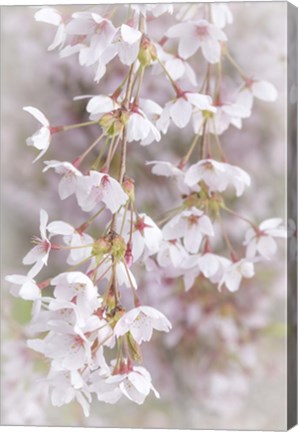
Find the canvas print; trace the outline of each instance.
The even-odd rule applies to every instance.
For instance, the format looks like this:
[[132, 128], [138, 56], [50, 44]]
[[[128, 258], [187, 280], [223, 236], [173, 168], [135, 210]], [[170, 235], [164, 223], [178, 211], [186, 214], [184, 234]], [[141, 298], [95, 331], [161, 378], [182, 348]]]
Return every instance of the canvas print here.
[[[1, 425], [28, 425], [163, 428], [285, 430], [287, 426], [287, 334], [287, 259], [296, 260], [296, 222], [287, 216], [287, 23], [289, 7], [285, 2], [185, 3], [30, 6], [1, 7], [2, 79], [2, 240], [3, 244]], [[292, 106], [296, 103], [295, 89], [291, 89]]]

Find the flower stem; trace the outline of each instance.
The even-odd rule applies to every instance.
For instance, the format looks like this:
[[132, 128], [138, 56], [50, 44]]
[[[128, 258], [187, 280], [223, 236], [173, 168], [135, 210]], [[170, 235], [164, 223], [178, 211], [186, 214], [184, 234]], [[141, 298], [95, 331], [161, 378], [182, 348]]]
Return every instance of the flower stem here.
[[110, 137], [108, 136], [105, 141], [96, 160], [92, 167], [96, 170], [99, 169], [100, 164], [101, 160], [106, 148], [109, 141]]
[[226, 57], [235, 68], [236, 69], [243, 80], [246, 81], [247, 79], [246, 75], [242, 69], [230, 54], [227, 50], [225, 53], [225, 55]]
[[163, 64], [160, 60], [161, 59], [157, 58], [157, 61], [161, 67], [168, 78], [170, 82], [176, 93], [178, 92], [178, 88], [177, 85], [167, 70]]
[[236, 259], [237, 256], [235, 251], [232, 245], [228, 235], [224, 227], [222, 219], [220, 214], [219, 213], [218, 218], [221, 228], [221, 230], [227, 246], [230, 252], [230, 254], [233, 260]]
[[134, 105], [136, 105], [137, 106], [138, 104], [140, 92], [143, 81], [145, 69], [145, 66], [141, 66], [140, 74], [139, 79], [138, 85], [135, 97], [134, 98]]
[[89, 147], [89, 148], [73, 162], [73, 165], [77, 168], [94, 147], [99, 143], [104, 135], [104, 133], [102, 133]]
[[89, 125], [98, 124], [98, 120], [94, 121], [90, 121], [76, 124], [64, 126], [62, 127], [61, 131], [66, 131], [77, 128], [89, 126]]
[[258, 232], [259, 230], [258, 226], [254, 223], [245, 217], [232, 210], [225, 206], [223, 206], [222, 209], [235, 216], [241, 219], [251, 225], [254, 230]]

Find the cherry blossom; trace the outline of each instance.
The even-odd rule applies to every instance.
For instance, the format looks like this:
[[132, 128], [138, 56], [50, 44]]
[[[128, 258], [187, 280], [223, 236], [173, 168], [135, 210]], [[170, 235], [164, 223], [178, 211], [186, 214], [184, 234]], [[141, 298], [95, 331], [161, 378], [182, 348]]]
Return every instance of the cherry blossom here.
[[32, 146], [36, 148], [41, 151], [37, 157], [33, 160], [33, 164], [45, 154], [48, 149], [50, 145], [51, 137], [50, 124], [48, 120], [41, 111], [36, 108], [29, 106], [25, 106], [27, 107], [23, 107], [23, 110], [29, 113], [41, 123], [42, 127], [35, 132], [32, 136], [26, 139], [26, 143], [28, 146]]
[[254, 97], [263, 101], [272, 102], [277, 99], [277, 92], [274, 86], [269, 82], [264, 80], [260, 81], [252, 79], [248, 79], [243, 87], [240, 91], [237, 98], [237, 103], [241, 104], [251, 110], [253, 106]]
[[5, 279], [13, 284], [10, 291], [14, 296], [22, 298], [25, 300], [29, 300], [33, 301], [41, 297], [41, 291], [34, 279], [35, 275], [38, 273], [38, 269], [32, 268], [27, 275], [17, 275], [15, 274], [6, 276]]
[[52, 359], [52, 364], [55, 369], [64, 369], [72, 371], [80, 369], [91, 361], [91, 347], [97, 335], [96, 330], [100, 327], [101, 323], [98, 317], [92, 315], [87, 322], [80, 326], [77, 324], [75, 328], [62, 321], [56, 323], [55, 330], [51, 330], [44, 339], [34, 339], [28, 340], [28, 346], [32, 349], [38, 352], [43, 353], [45, 357]]
[[211, 221], [208, 216], [203, 213], [204, 212], [194, 207], [184, 211], [173, 218], [162, 228], [163, 235], [166, 240], [174, 240], [179, 238], [183, 238], [183, 243], [187, 251], [191, 253], [197, 253], [204, 235], [213, 236], [214, 232]]
[[208, 133], [220, 135], [226, 131], [230, 125], [232, 125], [239, 129], [242, 127], [242, 119], [249, 117], [251, 112], [250, 109], [242, 105], [234, 103], [223, 103], [219, 104], [216, 104], [216, 112], [206, 110], [203, 112], [200, 110], [194, 111], [193, 116], [193, 124], [194, 132], [202, 134], [203, 132], [203, 124], [208, 131]]
[[48, 50], [53, 50], [57, 48], [61, 49], [65, 43], [66, 37], [66, 27], [62, 17], [55, 8], [45, 7], [36, 12], [34, 16], [36, 21], [40, 22], [44, 22], [53, 25], [57, 27], [57, 31], [55, 35], [54, 39], [52, 43], [48, 48]]
[[236, 195], [240, 196], [243, 194], [245, 186], [250, 186], [250, 177], [243, 169], [229, 164], [220, 162], [210, 159], [202, 160], [190, 167], [187, 171], [185, 177], [185, 181], [190, 187], [203, 180], [210, 192], [215, 191], [222, 192], [227, 189], [228, 185], [232, 184], [236, 190]]
[[60, 198], [63, 200], [67, 198], [76, 192], [77, 184], [77, 178], [83, 175], [82, 173], [69, 162], [62, 162], [53, 160], [51, 161], [46, 161], [44, 162], [46, 166], [43, 170], [43, 173], [52, 168], [56, 171], [55, 172], [62, 175], [62, 177], [59, 183], [58, 190]]
[[75, 271], [73, 272], [68, 272], [62, 273], [57, 276], [51, 280], [51, 285], [55, 286], [54, 295], [57, 299], [67, 301], [75, 301], [78, 308], [88, 308], [90, 313], [94, 311], [98, 305], [98, 295], [97, 288], [93, 284], [89, 277], [81, 272]]
[[32, 270], [36, 271], [35, 275], [39, 272], [44, 265], [47, 265], [49, 254], [52, 246], [46, 232], [47, 231], [48, 215], [45, 210], [41, 209], [40, 212], [40, 232], [41, 238], [35, 237], [33, 241], [36, 245], [27, 253], [23, 259], [23, 264], [28, 265], [35, 264]]
[[208, 62], [212, 63], [217, 63], [220, 59], [221, 51], [220, 42], [228, 40], [224, 32], [214, 25], [203, 19], [202, 20], [185, 22], [177, 24], [167, 30], [166, 36], [170, 38], [180, 38], [178, 50], [179, 54], [183, 59], [187, 59], [195, 54], [200, 47], [201, 47], [203, 55]]
[[152, 390], [156, 397], [159, 398], [159, 394], [153, 386], [151, 380], [151, 376], [145, 368], [140, 366], [134, 366], [132, 370], [126, 373], [111, 375], [109, 376], [103, 381], [101, 377], [94, 381], [93, 385], [91, 386], [92, 390], [96, 392], [98, 400], [110, 403], [116, 403], [123, 395], [133, 402], [139, 404], [143, 404], [146, 398]]
[[135, 4], [131, 4], [131, 8], [136, 12], [140, 13], [146, 17], [147, 14], [152, 14], [155, 18], [160, 16], [165, 13], [173, 14], [173, 5], [163, 4]]
[[171, 119], [178, 128], [183, 128], [189, 123], [194, 107], [203, 110], [208, 110], [214, 112], [216, 111], [216, 108], [212, 106], [212, 100], [210, 96], [198, 93], [184, 92], [182, 96], [180, 96], [166, 104], [156, 124], [159, 129], [165, 134], [167, 132]]
[[[251, 115], [255, 97], [264, 101], [275, 101], [278, 93], [270, 82], [248, 77], [231, 55], [224, 30], [234, 17], [226, 4], [174, 6], [170, 5], [135, 5], [92, 8], [67, 15], [51, 7], [40, 8], [35, 14], [35, 20], [52, 25], [57, 32], [48, 50], [58, 49], [60, 58], [77, 55], [79, 66], [91, 68], [81, 76], [79, 67], [75, 72], [81, 88], [88, 88], [89, 71], [97, 82], [104, 78], [103, 88], [86, 95], [75, 96], [74, 100], [86, 99], [86, 112], [70, 112], [61, 118], [89, 117], [90, 121], [79, 120], [66, 126], [51, 127], [49, 120], [36, 108], [27, 105], [23, 109], [39, 121], [41, 127], [25, 142], [41, 151], [34, 162], [43, 156], [49, 147], [52, 133], [70, 130], [87, 130], [80, 137], [89, 137], [89, 127], [101, 129], [100, 136], [78, 156], [76, 146], [70, 148], [70, 157], [63, 161], [52, 159], [44, 162], [43, 172], [53, 169], [59, 176], [58, 195], [62, 201], [61, 214], [71, 214], [69, 221], [55, 220], [49, 223], [47, 211], [40, 209], [40, 238], [34, 238], [34, 246], [23, 259], [23, 264], [32, 266], [27, 273], [6, 275], [14, 296], [33, 301], [30, 324], [21, 327], [19, 332], [27, 343], [26, 357], [41, 357], [49, 367], [48, 376], [42, 381], [53, 405], [57, 408], [76, 400], [88, 417], [94, 395], [99, 401], [114, 404], [124, 397], [141, 406], [152, 391], [158, 399], [149, 371], [138, 364], [151, 362], [151, 355], [142, 342], [152, 342], [153, 329], [165, 333], [153, 356], [165, 343], [168, 355], [161, 354], [168, 392], [172, 392], [171, 360], [180, 371], [182, 358], [186, 384], [203, 406], [224, 411], [217, 395], [231, 395], [234, 401], [245, 392], [247, 380], [242, 378], [256, 364], [251, 336], [268, 324], [260, 307], [256, 314], [255, 298], [260, 299], [262, 292], [249, 281], [255, 274], [255, 263], [271, 259], [277, 248], [275, 238], [284, 238], [286, 234], [280, 218], [267, 219], [258, 225], [235, 210], [240, 204], [237, 199], [251, 183], [250, 175], [240, 165], [241, 145], [235, 149], [232, 134], [231, 145], [218, 138], [232, 126], [241, 129], [243, 120]], [[153, 150], [157, 160], [146, 162], [154, 175], [164, 177], [161, 188], [156, 178], [142, 176], [142, 153], [151, 159]], [[36, 276], [48, 263], [50, 250], [59, 250], [59, 261], [36, 282]], [[246, 254], [239, 242], [238, 218], [249, 226], [245, 236]], [[227, 59], [243, 81], [239, 89], [226, 63]], [[157, 202], [166, 214], [158, 215], [155, 222], [144, 210], [154, 214]], [[172, 141], [168, 132], [172, 122], [180, 129]], [[143, 146], [162, 141], [161, 145], [141, 150], [134, 142]], [[202, 359], [194, 363], [186, 354], [191, 351]], [[231, 379], [233, 390], [228, 392], [226, 374]], [[244, 278], [249, 289], [238, 290]], [[165, 24], [161, 33], [156, 25], [160, 22]], [[74, 194], [75, 200], [63, 201]], [[51, 213], [57, 204], [53, 199]], [[68, 108], [67, 102], [59, 107]]]
[[99, 120], [103, 115], [104, 114], [108, 113], [120, 108], [120, 106], [112, 97], [104, 95], [102, 95], [92, 96], [88, 103], [86, 109], [89, 114], [90, 112], [90, 119], [93, 120]]
[[246, 254], [247, 258], [254, 258], [257, 253], [266, 259], [271, 259], [277, 249], [277, 245], [274, 239], [276, 237], [286, 238], [287, 234], [285, 229], [282, 225], [282, 219], [278, 218], [272, 218], [264, 221], [259, 225], [257, 233], [255, 229], [251, 228], [247, 231], [245, 236]]
[[86, 417], [90, 416], [89, 415], [90, 409], [91, 396], [87, 386], [85, 383], [85, 377], [80, 374], [79, 372], [75, 371], [56, 370], [53, 368], [49, 373], [47, 379], [50, 391], [50, 395], [53, 406], [61, 407], [61, 406], [69, 403], [75, 400], [80, 404]]
[[179, 240], [170, 240], [168, 241], [164, 240], [161, 245], [157, 256], [157, 260], [160, 266], [165, 268], [173, 266], [175, 268], [179, 269], [182, 264], [189, 256], [182, 244]]
[[242, 278], [252, 278], [255, 274], [254, 270], [254, 266], [253, 262], [246, 259], [242, 259], [231, 264], [225, 268], [223, 276], [218, 286], [219, 290], [224, 284], [230, 292], [234, 292], [239, 289]]
[[[140, 213], [136, 218], [135, 214], [133, 218], [132, 245], [132, 256], [134, 262], [141, 258], [145, 259], [149, 256], [156, 254], [159, 250], [159, 249], [163, 236], [161, 231], [153, 220], [149, 216], [144, 213]], [[131, 217], [128, 217], [125, 221], [123, 228], [123, 236], [126, 241], [129, 241], [130, 236], [131, 224]], [[120, 229], [123, 219], [124, 215], [122, 210], [117, 218], [117, 225]]]
[[118, 32], [118, 38], [116, 35], [116, 45], [119, 58], [121, 62], [125, 65], [131, 65], [136, 59], [138, 55], [142, 34], [140, 31], [125, 24], [122, 24]]
[[114, 330], [115, 335], [118, 337], [130, 332], [134, 339], [139, 344], [143, 341], [148, 341], [152, 338], [153, 329], [168, 332], [171, 328], [171, 324], [168, 320], [162, 313], [155, 309], [149, 306], [140, 306], [127, 312], [120, 318], [115, 327]]
[[81, 177], [78, 180], [77, 197], [78, 203], [82, 210], [89, 212], [93, 210], [96, 206], [102, 202], [113, 213], [117, 212], [121, 206], [125, 204], [128, 199], [128, 197], [123, 190], [121, 186], [117, 181], [107, 174], [94, 171], [90, 171], [90, 175]]
[[233, 21], [233, 16], [228, 5], [227, 4], [219, 3], [212, 3], [210, 4], [211, 10], [211, 15], [213, 24], [217, 27], [221, 29], [225, 27], [227, 24], [231, 24]]
[[116, 33], [116, 29], [110, 20], [102, 17], [100, 15], [93, 12], [77, 12], [72, 15], [72, 20], [67, 25], [66, 30], [69, 35], [77, 35], [85, 37], [84, 45], [80, 48], [79, 57], [80, 64], [84, 66], [89, 66], [100, 60], [101, 56], [110, 45]]
[[[193, 86], [197, 86], [197, 81], [195, 71], [191, 66], [185, 59], [181, 58], [177, 55], [170, 54], [164, 50], [162, 46], [158, 44], [155, 44], [159, 60], [164, 63], [165, 68], [173, 80], [176, 81], [185, 77]], [[157, 63], [154, 67], [154, 73], [158, 74], [161, 73], [160, 67]]]
[[70, 249], [70, 253], [68, 258], [67, 263], [72, 265], [77, 264], [86, 259], [91, 255], [94, 240], [91, 236], [84, 232], [80, 231], [80, 229], [76, 229], [71, 225], [65, 222], [61, 221], [52, 221], [47, 228], [52, 236], [57, 235], [62, 235], [65, 243]]
[[161, 137], [160, 133], [153, 123], [152, 124], [146, 115], [140, 108], [136, 108], [132, 113], [130, 113], [128, 122], [127, 127], [127, 139], [130, 143], [130, 141], [141, 141], [140, 144], [142, 145], [146, 145], [150, 144], [154, 141], [160, 141]]

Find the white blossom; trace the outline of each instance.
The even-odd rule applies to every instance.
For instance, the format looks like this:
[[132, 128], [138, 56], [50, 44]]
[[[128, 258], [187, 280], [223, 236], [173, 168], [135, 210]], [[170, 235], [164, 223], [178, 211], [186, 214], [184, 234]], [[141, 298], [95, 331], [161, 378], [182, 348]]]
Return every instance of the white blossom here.
[[57, 48], [61, 49], [65, 42], [67, 34], [66, 33], [66, 27], [61, 16], [56, 9], [48, 7], [44, 7], [35, 13], [34, 17], [36, 21], [43, 22], [56, 26], [57, 30], [54, 39], [52, 43], [48, 48], [48, 50], [53, 50]]
[[[232, 125], [239, 129], [242, 127], [242, 119], [249, 117], [251, 112], [250, 109], [242, 105], [234, 103], [223, 103], [215, 106], [216, 112], [209, 111], [207, 110], [203, 113], [201, 110], [195, 110], [193, 114], [193, 124], [194, 132], [202, 134], [203, 132], [203, 124], [205, 124], [205, 133], [209, 133], [213, 134], [220, 135], [226, 131], [230, 125]], [[208, 112], [206, 117], [206, 111]]]
[[183, 238], [183, 243], [186, 250], [191, 253], [196, 253], [199, 249], [204, 235], [210, 236], [214, 236], [214, 230], [210, 218], [197, 208], [192, 207], [192, 208], [185, 210], [171, 219], [162, 229], [163, 237], [167, 240], [174, 240], [179, 238]]
[[162, 267], [166, 268], [173, 267], [179, 269], [182, 265], [182, 264], [189, 256], [182, 244], [180, 240], [172, 240], [168, 241], [164, 240], [161, 245], [157, 257], [158, 264]]
[[47, 234], [48, 215], [45, 210], [41, 209], [40, 212], [40, 232], [41, 238], [35, 237], [34, 240], [35, 246], [27, 253], [23, 259], [23, 264], [28, 265], [35, 264], [33, 268], [36, 269], [36, 275], [44, 265], [47, 265], [49, 254], [52, 246]]
[[44, 162], [46, 166], [43, 170], [44, 173], [49, 169], [53, 168], [57, 174], [63, 175], [59, 183], [58, 190], [61, 201], [67, 198], [76, 192], [77, 186], [77, 179], [82, 176], [82, 173], [69, 162], [63, 162], [52, 160], [50, 161], [46, 161]]
[[108, 403], [116, 403], [123, 395], [132, 401], [138, 404], [142, 404], [151, 391], [152, 390], [156, 397], [159, 398], [159, 394], [153, 386], [151, 381], [151, 377], [148, 371], [144, 367], [138, 366], [134, 366], [132, 370], [126, 373], [111, 375], [104, 379], [98, 375], [93, 381], [93, 385], [91, 387], [92, 391], [95, 391], [99, 400]]
[[212, 106], [212, 100], [210, 96], [198, 93], [184, 92], [182, 96], [180, 96], [173, 100], [168, 102], [165, 106], [157, 122], [156, 121], [156, 125], [164, 134], [167, 132], [171, 119], [175, 125], [180, 128], [183, 128], [190, 122], [193, 111], [193, 108], [197, 108], [201, 110], [209, 110], [215, 113], [216, 108]]
[[275, 87], [269, 82], [264, 80], [260, 81], [252, 79], [248, 79], [244, 86], [240, 91], [237, 97], [237, 103], [247, 107], [247, 108], [251, 110], [253, 106], [254, 97], [263, 101], [274, 102], [277, 98], [277, 91]]
[[104, 114], [108, 113], [120, 108], [120, 106], [112, 97], [105, 95], [92, 96], [88, 103], [86, 109], [89, 114], [90, 112], [90, 119], [93, 120], [99, 120], [103, 115]]
[[236, 166], [220, 162], [210, 159], [202, 160], [190, 167], [187, 171], [185, 177], [185, 181], [190, 187], [203, 180], [210, 192], [216, 191], [223, 192], [230, 184], [234, 186], [237, 196], [241, 196], [243, 194], [245, 186], [250, 186], [250, 177], [244, 170]]
[[221, 51], [220, 42], [228, 40], [225, 33], [214, 25], [205, 20], [201, 19], [202, 20], [184, 22], [176, 24], [168, 29], [165, 35], [170, 38], [180, 38], [178, 49], [179, 54], [183, 59], [187, 59], [195, 54], [200, 47], [202, 50], [202, 54], [209, 63], [216, 63], [220, 61]]
[[130, 113], [128, 122], [127, 127], [127, 138], [128, 142], [135, 141], [140, 141], [140, 145], [148, 145], [155, 141], [160, 141], [161, 137], [159, 130], [155, 127], [153, 123], [149, 120], [144, 112], [139, 108]]
[[161, 312], [156, 309], [149, 306], [139, 306], [125, 313], [119, 320], [116, 325], [114, 329], [115, 336], [119, 337], [122, 336], [128, 332], [130, 332], [136, 342], [139, 344], [143, 341], [148, 341], [152, 338], [153, 329], [160, 331], [168, 332], [171, 328], [171, 324], [165, 316]]
[[[159, 60], [164, 64], [165, 68], [171, 77], [175, 81], [181, 79], [185, 77], [193, 86], [197, 86], [197, 80], [195, 72], [191, 65], [184, 59], [179, 57], [178, 55], [174, 55], [169, 53], [164, 50], [162, 46], [156, 43], [155, 45], [157, 52]], [[158, 63], [154, 65], [153, 72], [155, 74], [161, 73], [161, 69]]]
[[57, 276], [51, 280], [51, 285], [55, 286], [54, 293], [55, 298], [59, 300], [68, 301], [75, 301], [79, 309], [86, 309], [90, 315], [98, 306], [98, 294], [97, 289], [89, 277], [83, 273], [78, 271], [74, 271], [72, 272], [68, 272], [62, 273]]
[[118, 32], [118, 38], [116, 35], [116, 44], [119, 58], [122, 63], [129, 66], [135, 61], [138, 55], [142, 34], [140, 31], [125, 24], [122, 24]]
[[77, 35], [85, 37], [85, 40], [79, 51], [79, 61], [82, 66], [89, 66], [99, 61], [102, 55], [110, 45], [116, 33], [116, 29], [110, 20], [102, 17], [100, 15], [93, 12], [77, 12], [72, 15], [72, 20], [67, 25], [66, 30], [69, 35]]
[[230, 292], [234, 292], [238, 290], [241, 282], [242, 278], [252, 278], [255, 274], [254, 270], [254, 266], [253, 262], [246, 259], [242, 259], [231, 264], [225, 268], [223, 276], [218, 286], [219, 291], [224, 284]]
[[213, 24], [217, 27], [221, 29], [225, 27], [227, 24], [231, 24], [233, 21], [233, 16], [228, 5], [223, 3], [212, 3], [210, 4], [211, 10], [211, 15]]
[[165, 13], [173, 14], [173, 5], [163, 4], [130, 4], [131, 8], [136, 12], [139, 14], [141, 14], [145, 17], [151, 14], [156, 18], [160, 16]]
[[30, 348], [41, 353], [46, 357], [52, 359], [52, 365], [56, 370], [65, 369], [71, 371], [79, 370], [91, 361], [91, 347], [97, 335], [96, 331], [101, 325], [99, 318], [93, 314], [85, 323], [78, 323], [74, 328], [63, 321], [52, 323], [52, 325], [55, 329], [49, 332], [44, 339], [30, 339], [27, 343]]
[[19, 275], [15, 274], [6, 276], [5, 279], [13, 284], [10, 291], [14, 296], [19, 297], [25, 300], [29, 300], [33, 301], [41, 297], [41, 291], [36, 282], [34, 278], [38, 271], [39, 270], [33, 267], [28, 273], [27, 275]]
[[[137, 218], [134, 214], [132, 225], [132, 252], [133, 262], [137, 261], [141, 257], [144, 259], [158, 252], [162, 239], [162, 232], [153, 220], [149, 216], [144, 213], [140, 213]], [[128, 241], [130, 237], [131, 221], [131, 216], [127, 216], [125, 220], [122, 234], [124, 239]], [[122, 210], [117, 217], [117, 227], [120, 229], [123, 220], [124, 214]]]
[[52, 221], [47, 228], [52, 236], [57, 235], [62, 235], [65, 243], [70, 249], [70, 253], [66, 263], [73, 265], [77, 264], [86, 259], [91, 255], [94, 239], [89, 235], [76, 229], [71, 225], [65, 222], [61, 221]]
[[107, 174], [94, 171], [90, 171], [90, 175], [81, 177], [78, 180], [77, 197], [78, 203], [82, 210], [89, 212], [93, 210], [96, 206], [102, 202], [113, 213], [117, 212], [121, 206], [125, 204], [128, 199], [128, 195], [123, 190], [121, 186], [117, 181]]
[[264, 221], [259, 225], [257, 233], [255, 229], [251, 228], [247, 231], [245, 236], [246, 254], [247, 258], [254, 258], [258, 252], [264, 259], [269, 259], [273, 256], [277, 249], [277, 245], [273, 237], [278, 237], [285, 238], [287, 235], [285, 228], [282, 225], [282, 220], [279, 218], [273, 218]]
[[26, 139], [26, 143], [28, 146], [32, 146], [36, 148], [41, 151], [37, 157], [33, 161], [33, 163], [39, 159], [45, 154], [48, 149], [50, 145], [51, 137], [50, 124], [48, 120], [41, 111], [36, 108], [29, 106], [25, 106], [27, 107], [23, 107], [23, 110], [29, 113], [34, 117], [41, 123], [42, 127], [35, 132], [32, 136]]
[[91, 396], [85, 381], [87, 379], [77, 371], [70, 371], [50, 369], [52, 370], [48, 373], [47, 381], [49, 385], [51, 402], [55, 406], [60, 407], [71, 402], [75, 400], [80, 404], [83, 410], [85, 416], [88, 417], [90, 410]]

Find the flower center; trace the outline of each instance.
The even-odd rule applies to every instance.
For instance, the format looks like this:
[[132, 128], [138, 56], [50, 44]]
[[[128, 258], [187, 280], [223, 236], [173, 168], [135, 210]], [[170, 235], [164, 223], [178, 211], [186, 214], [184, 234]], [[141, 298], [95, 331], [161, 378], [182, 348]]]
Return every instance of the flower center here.
[[197, 26], [196, 31], [197, 35], [201, 37], [204, 37], [208, 35], [208, 30], [207, 26]]
[[142, 235], [144, 234], [144, 229], [147, 228], [151, 228], [153, 227], [145, 223], [144, 218], [144, 217], [142, 218], [138, 218], [138, 219], [135, 223], [135, 228], [138, 232], [139, 230]]

